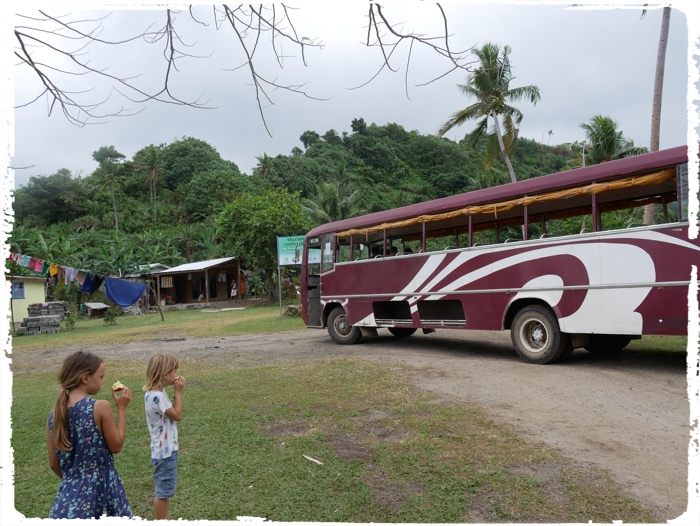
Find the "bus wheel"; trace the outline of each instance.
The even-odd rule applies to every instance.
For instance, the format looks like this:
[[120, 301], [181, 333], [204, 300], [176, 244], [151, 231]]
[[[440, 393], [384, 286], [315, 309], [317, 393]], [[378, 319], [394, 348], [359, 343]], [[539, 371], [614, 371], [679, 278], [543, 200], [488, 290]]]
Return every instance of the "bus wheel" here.
[[632, 338], [630, 336], [622, 335], [601, 335], [593, 334], [589, 336], [589, 343], [583, 348], [592, 353], [599, 354], [610, 354], [618, 352], [625, 348], [630, 343]]
[[328, 318], [327, 325], [328, 332], [331, 337], [336, 343], [349, 345], [357, 342], [360, 338], [362, 334], [358, 327], [354, 327], [347, 322], [347, 317], [343, 308], [339, 307], [332, 310]]
[[511, 338], [518, 355], [526, 361], [535, 364], [547, 364], [552, 363], [571, 354], [572, 348], [572, 341], [568, 335], [561, 333], [558, 323], [554, 314], [550, 309], [540, 305], [533, 305], [524, 308], [518, 312], [513, 321], [511, 332]]
[[416, 328], [403, 328], [389, 327], [388, 329], [391, 334], [399, 338], [409, 337], [416, 332]]

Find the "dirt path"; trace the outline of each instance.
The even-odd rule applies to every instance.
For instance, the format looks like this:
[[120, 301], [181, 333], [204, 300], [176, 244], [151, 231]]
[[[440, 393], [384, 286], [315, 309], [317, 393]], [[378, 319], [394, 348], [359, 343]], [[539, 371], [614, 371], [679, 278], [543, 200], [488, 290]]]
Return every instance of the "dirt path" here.
[[[406, 339], [398, 339], [386, 333], [353, 346], [341, 346], [332, 342], [325, 331], [310, 330], [268, 334], [196, 339], [165, 336], [160, 340], [91, 348], [102, 355], [141, 361], [154, 352], [169, 352], [180, 358], [192, 357], [215, 366], [251, 366], [280, 362], [346, 356], [406, 365], [416, 369], [412, 377], [417, 386], [447, 399], [478, 404], [497, 420], [510, 423], [525, 437], [547, 443], [575, 460], [604, 468], [632, 495], [656, 509], [661, 517], [672, 520], [687, 510], [689, 411], [684, 353], [625, 353], [616, 357], [602, 358], [578, 349], [565, 363], [547, 366], [528, 365], [521, 361], [511, 348], [508, 333], [465, 331], [441, 331], [428, 335], [418, 334]], [[70, 350], [50, 349], [40, 355], [42, 365], [52, 369]], [[19, 370], [30, 365], [17, 355], [12, 369]]]

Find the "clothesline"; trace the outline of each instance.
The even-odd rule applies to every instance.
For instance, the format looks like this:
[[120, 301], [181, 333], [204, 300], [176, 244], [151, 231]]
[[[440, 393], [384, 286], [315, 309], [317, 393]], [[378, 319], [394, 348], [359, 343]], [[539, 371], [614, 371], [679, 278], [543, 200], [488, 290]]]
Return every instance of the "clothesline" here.
[[80, 285], [80, 292], [92, 294], [104, 283], [106, 295], [109, 300], [122, 307], [128, 307], [139, 301], [146, 289], [146, 285], [108, 276], [90, 275], [92, 273], [46, 261], [27, 255], [11, 252], [7, 259], [40, 274], [43, 277], [53, 277], [58, 280], [61, 273], [63, 274], [63, 279], [65, 286], [77, 280]]

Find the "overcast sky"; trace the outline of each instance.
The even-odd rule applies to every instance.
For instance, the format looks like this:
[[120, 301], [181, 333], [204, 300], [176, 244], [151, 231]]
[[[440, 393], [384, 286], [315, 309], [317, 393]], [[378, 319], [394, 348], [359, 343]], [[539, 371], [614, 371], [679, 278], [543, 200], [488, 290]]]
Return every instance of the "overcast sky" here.
[[[182, 60], [172, 82], [176, 94], [189, 101], [200, 97], [215, 109], [204, 110], [154, 103], [139, 107], [114, 94], [109, 104], [143, 111], [135, 116], [110, 119], [107, 123], [75, 127], [57, 110], [49, 118], [45, 99], [14, 111], [14, 186], [25, 184], [32, 175], [49, 175], [64, 167], [76, 175], [88, 175], [97, 167], [91, 153], [102, 146], [113, 146], [129, 159], [140, 149], [151, 144], [168, 144], [183, 137], [194, 137], [213, 145], [224, 159], [235, 162], [242, 172], [250, 174], [259, 155], [289, 154], [293, 147], [302, 147], [299, 137], [305, 130], [351, 132], [350, 123], [355, 117], [380, 126], [392, 122], [425, 134], [434, 134], [452, 113], [474, 102], [463, 96], [455, 85], [466, 82], [466, 72], [456, 72], [424, 87], [417, 86], [448, 70], [447, 62], [425, 49], [414, 48], [406, 85], [406, 45], [400, 48], [393, 63], [399, 72], [386, 71], [366, 86], [355, 90], [348, 89], [370, 80], [382, 61], [377, 49], [365, 49], [367, 1], [306, 4], [292, 18], [300, 35], [318, 38], [325, 48], [307, 50], [307, 68], [300, 63], [297, 50], [288, 46], [284, 69], [279, 71], [271, 60], [259, 66], [282, 83], [304, 83], [307, 93], [328, 101], [309, 100], [299, 95], [269, 90], [274, 105], [267, 105], [264, 112], [272, 137], [265, 130], [255, 103], [255, 94], [245, 70], [231, 71], [243, 61], [239, 47], [229, 33], [191, 24], [183, 25], [182, 38], [196, 45], [191, 52], [209, 58]], [[443, 3], [453, 37], [451, 49], [468, 49], [489, 42], [512, 47], [511, 62], [515, 77], [510, 86], [537, 85], [542, 99], [536, 106], [524, 100], [515, 104], [524, 114], [519, 136], [552, 145], [584, 139], [580, 125], [598, 114], [612, 117], [626, 136], [640, 146], [649, 146], [652, 96], [662, 9], [650, 9], [642, 20], [640, 10], [618, 8], [570, 8], [571, 2], [460, 3]], [[698, 79], [697, 69], [689, 69], [689, 38], [697, 45], [699, 11], [692, 2], [678, 2], [671, 16], [662, 112], [661, 149], [688, 143], [688, 130], [696, 127], [698, 110], [690, 111], [689, 78]], [[141, 74], [143, 81], [162, 77], [162, 45], [140, 45], [91, 49], [91, 65], [118, 74]], [[384, 5], [389, 20], [405, 23], [404, 30], [425, 33], [438, 31], [442, 20], [434, 3], [410, 2]], [[131, 8], [114, 12], [105, 22], [104, 38], [123, 38], [145, 30], [152, 21], [163, 21], [164, 9], [144, 11]], [[25, 103], [39, 94], [39, 84], [26, 68], [15, 68], [15, 104]], [[475, 126], [469, 122], [446, 136], [458, 141]], [[211, 18], [211, 7], [201, 6], [197, 13], [202, 19]], [[82, 79], [75, 89], [94, 88], [94, 81]], [[95, 100], [112, 87], [96, 87]], [[51, 13], [64, 14], [66, 10], [51, 9]]]

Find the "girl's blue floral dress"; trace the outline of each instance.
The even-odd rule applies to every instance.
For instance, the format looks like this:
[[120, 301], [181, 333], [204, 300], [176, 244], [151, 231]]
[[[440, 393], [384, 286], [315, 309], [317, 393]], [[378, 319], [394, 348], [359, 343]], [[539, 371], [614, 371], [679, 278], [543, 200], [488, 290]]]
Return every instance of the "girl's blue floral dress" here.
[[[109, 451], [103, 437], [94, 420], [94, 410], [95, 400], [85, 397], [67, 410], [67, 416], [69, 423], [69, 437], [73, 448], [69, 451], [56, 450], [63, 476], [48, 518], [77, 518], [81, 519], [98, 518], [102, 516], [133, 516], [122, 482], [115, 468], [113, 456]], [[48, 425], [53, 437], [53, 411], [49, 415]]]

